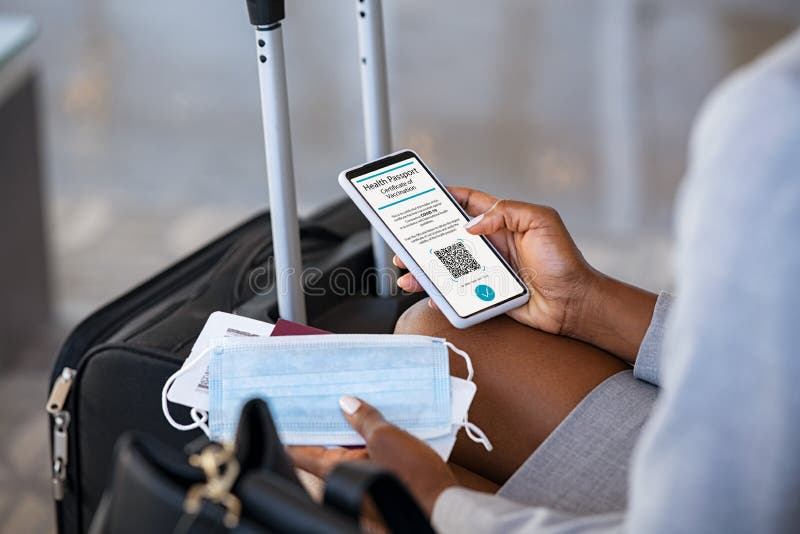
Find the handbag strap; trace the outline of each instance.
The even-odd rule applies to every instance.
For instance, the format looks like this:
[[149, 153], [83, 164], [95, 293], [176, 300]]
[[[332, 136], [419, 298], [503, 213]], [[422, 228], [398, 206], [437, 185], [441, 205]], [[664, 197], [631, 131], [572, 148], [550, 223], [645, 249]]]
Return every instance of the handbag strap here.
[[433, 534], [434, 530], [414, 499], [399, 480], [393, 475], [373, 464], [366, 462], [340, 463], [326, 479], [324, 498], [324, 503], [353, 518], [359, 517], [364, 496], [369, 495], [372, 499], [390, 530], [395, 533], [406, 532]]

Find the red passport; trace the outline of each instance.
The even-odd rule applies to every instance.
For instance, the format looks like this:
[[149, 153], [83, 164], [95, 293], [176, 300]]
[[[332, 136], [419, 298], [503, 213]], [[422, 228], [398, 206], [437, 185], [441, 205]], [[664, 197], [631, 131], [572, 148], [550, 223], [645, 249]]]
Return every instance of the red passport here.
[[307, 335], [313, 335], [330, 334], [330, 332], [282, 319], [278, 319], [270, 335], [271, 336], [284, 336]]

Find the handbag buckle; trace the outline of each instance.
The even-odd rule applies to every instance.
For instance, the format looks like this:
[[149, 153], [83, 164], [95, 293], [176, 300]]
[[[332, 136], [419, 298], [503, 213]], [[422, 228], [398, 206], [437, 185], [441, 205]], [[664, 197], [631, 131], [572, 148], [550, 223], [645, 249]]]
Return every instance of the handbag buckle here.
[[239, 463], [235, 455], [235, 450], [232, 444], [224, 444], [212, 443], [196, 454], [190, 455], [189, 460], [190, 465], [202, 469], [206, 477], [206, 481], [191, 486], [187, 492], [183, 506], [185, 513], [196, 516], [200, 511], [204, 499], [222, 506], [226, 511], [223, 522], [228, 529], [233, 529], [238, 525], [241, 514], [241, 501], [230, 492], [238, 477], [240, 470]]

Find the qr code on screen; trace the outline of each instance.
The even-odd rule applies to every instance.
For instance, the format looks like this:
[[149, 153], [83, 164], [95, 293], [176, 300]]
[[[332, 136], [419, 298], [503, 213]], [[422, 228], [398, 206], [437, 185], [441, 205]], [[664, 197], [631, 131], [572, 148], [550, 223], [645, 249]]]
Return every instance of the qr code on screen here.
[[435, 250], [434, 253], [447, 269], [454, 278], [458, 278], [480, 269], [480, 265], [465, 246], [463, 242], [460, 241], [438, 250]]

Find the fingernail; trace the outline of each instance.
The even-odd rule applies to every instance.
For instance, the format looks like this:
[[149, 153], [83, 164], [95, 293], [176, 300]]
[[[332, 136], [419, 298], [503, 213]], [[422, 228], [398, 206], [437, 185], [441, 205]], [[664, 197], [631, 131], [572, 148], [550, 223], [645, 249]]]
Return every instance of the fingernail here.
[[398, 264], [398, 260], [397, 256], [393, 256], [392, 261], [393, 265], [399, 268], [401, 266]]
[[397, 279], [397, 285], [402, 288], [405, 289], [407, 285], [407, 279], [408, 275], [407, 274], [402, 276]]
[[352, 415], [360, 408], [361, 402], [357, 398], [350, 396], [342, 396], [339, 400], [339, 404], [341, 409], [348, 415]]
[[481, 214], [467, 222], [463, 227], [467, 229], [470, 228], [479, 223], [483, 218], [485, 214]]

